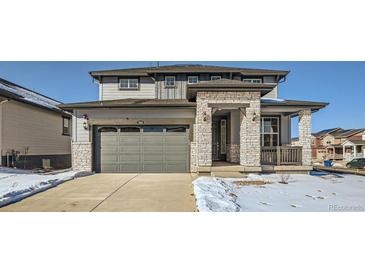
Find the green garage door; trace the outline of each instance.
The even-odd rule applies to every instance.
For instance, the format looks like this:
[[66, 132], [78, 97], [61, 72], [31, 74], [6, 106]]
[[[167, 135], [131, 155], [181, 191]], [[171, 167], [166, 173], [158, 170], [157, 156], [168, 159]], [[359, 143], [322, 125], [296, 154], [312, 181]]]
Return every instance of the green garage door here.
[[96, 127], [95, 152], [95, 161], [96, 171], [101, 172], [189, 172], [189, 149], [188, 126], [119, 126], [121, 127], [112, 126]]

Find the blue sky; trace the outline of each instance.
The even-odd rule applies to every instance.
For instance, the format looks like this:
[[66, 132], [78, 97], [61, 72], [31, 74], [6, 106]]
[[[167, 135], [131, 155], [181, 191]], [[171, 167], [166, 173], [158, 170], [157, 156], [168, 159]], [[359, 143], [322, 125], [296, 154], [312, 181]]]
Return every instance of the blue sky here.
[[[334, 127], [353, 128], [365, 127], [364, 111], [365, 105], [365, 90], [364, 86], [365, 70], [365, 62], [234, 62], [201, 62], [197, 61], [187, 62], [163, 62], [159, 65], [165, 65], [181, 63], [194, 63], [237, 67], [258, 68], [290, 70], [287, 80], [279, 86], [279, 97], [285, 99], [291, 99], [330, 102], [328, 107], [313, 115], [313, 131]], [[93, 101], [98, 99], [98, 89], [97, 84], [93, 82], [88, 72], [94, 70], [123, 68], [155, 65], [157, 62], [146, 62], [0, 62], [0, 77], [34, 90], [63, 102]], [[296, 122], [293, 118], [293, 135], [296, 135]]]

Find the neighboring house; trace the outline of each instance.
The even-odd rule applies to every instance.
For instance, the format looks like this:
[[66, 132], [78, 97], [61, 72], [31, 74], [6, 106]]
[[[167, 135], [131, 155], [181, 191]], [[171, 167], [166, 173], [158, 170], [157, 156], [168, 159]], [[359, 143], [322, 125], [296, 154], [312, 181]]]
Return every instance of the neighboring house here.
[[349, 141], [362, 141], [364, 137], [365, 133], [365, 128], [360, 128], [358, 129], [341, 129], [335, 132], [330, 133], [323, 137], [323, 143], [326, 148], [326, 158], [333, 160], [344, 160], [349, 161], [353, 159], [353, 158], [357, 158], [361, 157], [363, 149], [361, 142], [357, 144], [349, 143]]
[[320, 162], [326, 159], [327, 157], [327, 153], [326, 148], [328, 145], [326, 142], [328, 141], [326, 137], [325, 141], [323, 137], [330, 136], [330, 134], [343, 130], [340, 128], [332, 128], [330, 129], [326, 129], [312, 134], [312, 156], [314, 161], [320, 161]]
[[[307, 171], [312, 168], [311, 145], [311, 123], [312, 113], [326, 106], [327, 103], [278, 99], [278, 88], [281, 82], [285, 81], [288, 71], [195, 65], [176, 65], [155, 67], [99, 71], [90, 72], [91, 77], [99, 84], [99, 101], [64, 104], [59, 106], [63, 109], [73, 112], [73, 140], [72, 144], [73, 168], [79, 170], [94, 170], [98, 172], [210, 172], [217, 166], [231, 166], [232, 170], [244, 172], [260, 172], [268, 166], [274, 170], [292, 170]], [[291, 147], [291, 118], [299, 115], [299, 147]]]
[[349, 161], [354, 158], [358, 158], [363, 157], [364, 153], [365, 145], [365, 128], [353, 129], [347, 129], [337, 128], [329, 130], [323, 134], [317, 133], [315, 134], [319, 143], [317, 147], [312, 147], [313, 150], [322, 150], [321, 159], [317, 157], [318, 160], [328, 159], [335, 160], [344, 160]]
[[44, 166], [50, 166], [57, 169], [64, 168], [69, 168], [71, 165], [71, 115], [57, 107], [60, 102], [18, 85], [0, 78], [0, 148], [1, 154], [0, 161], [0, 165], [29, 169], [40, 168]]

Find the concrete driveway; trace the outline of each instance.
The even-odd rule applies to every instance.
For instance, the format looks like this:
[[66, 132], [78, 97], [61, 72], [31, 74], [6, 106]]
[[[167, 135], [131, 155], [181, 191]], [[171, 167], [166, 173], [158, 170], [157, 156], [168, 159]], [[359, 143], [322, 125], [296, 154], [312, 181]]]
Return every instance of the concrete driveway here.
[[192, 180], [191, 175], [187, 173], [171, 174], [148, 174], [97, 174], [72, 180], [13, 204], [0, 208], [0, 211], [22, 211], [39, 212], [62, 212], [66, 211], [87, 212], [91, 211], [116, 212], [144, 212], [148, 211], [157, 212], [183, 212], [196, 211], [195, 203], [195, 199], [193, 195]]

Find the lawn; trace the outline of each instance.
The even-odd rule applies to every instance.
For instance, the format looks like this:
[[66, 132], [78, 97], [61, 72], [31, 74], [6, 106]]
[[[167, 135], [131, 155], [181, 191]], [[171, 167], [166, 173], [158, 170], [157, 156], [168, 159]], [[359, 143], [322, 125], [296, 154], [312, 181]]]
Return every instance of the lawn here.
[[199, 211], [218, 212], [290, 212], [296, 212], [300, 211], [309, 212], [363, 211], [365, 211], [365, 177], [353, 175], [333, 174], [322, 172], [312, 172], [311, 175], [306, 175], [294, 174], [289, 177], [275, 174], [265, 175], [260, 175], [250, 174], [244, 178], [226, 178], [200, 177], [193, 182], [195, 194]]

